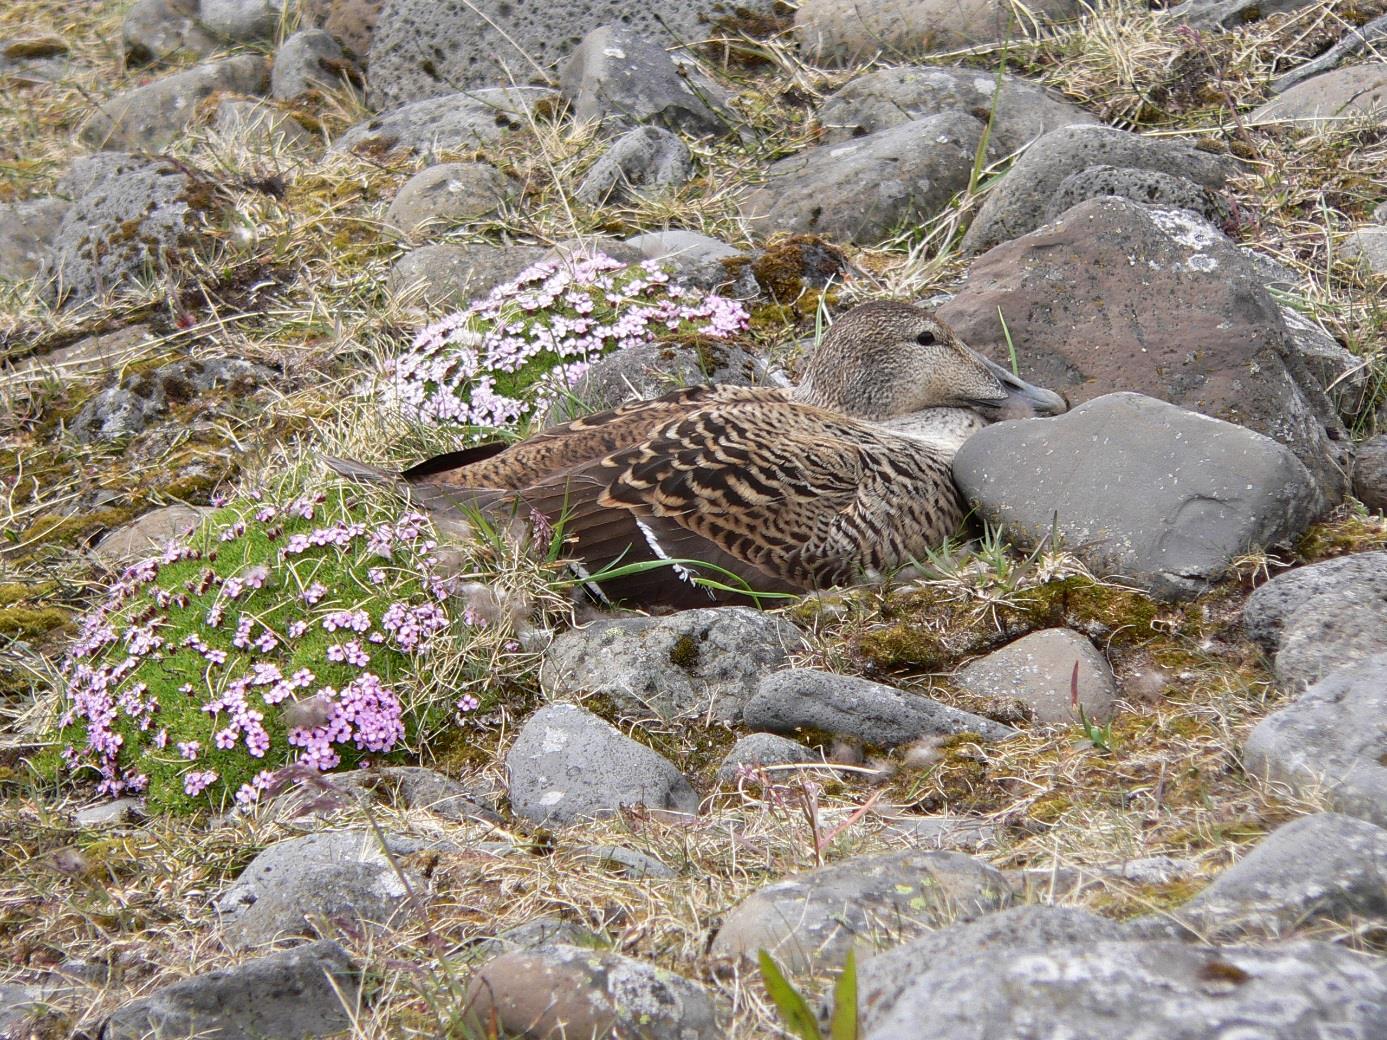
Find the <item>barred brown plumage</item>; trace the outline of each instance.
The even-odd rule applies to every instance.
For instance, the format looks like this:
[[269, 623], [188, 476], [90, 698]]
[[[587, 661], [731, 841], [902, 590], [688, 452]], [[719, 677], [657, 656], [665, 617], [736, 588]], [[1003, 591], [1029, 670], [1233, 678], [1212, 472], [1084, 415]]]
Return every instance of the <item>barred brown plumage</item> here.
[[[705, 576], [726, 584], [728, 573], [758, 592], [797, 592], [843, 584], [918, 560], [957, 528], [965, 515], [950, 473], [951, 456], [968, 432], [998, 418], [1057, 414], [1067, 407], [1061, 396], [1028, 384], [965, 346], [928, 311], [896, 302], [862, 304], [836, 321], [811, 359], [804, 381], [794, 389], [724, 386], [692, 387], [553, 427], [511, 447], [483, 446], [429, 460], [399, 475], [414, 500], [428, 510], [534, 511], [563, 528], [572, 555], [591, 574], [617, 561], [697, 561], [711, 566]], [[670, 565], [626, 575], [603, 585], [604, 596], [642, 606], [684, 607], [736, 601], [744, 595], [693, 584], [691, 567]], [[345, 476], [370, 477], [369, 467], [330, 460]]]

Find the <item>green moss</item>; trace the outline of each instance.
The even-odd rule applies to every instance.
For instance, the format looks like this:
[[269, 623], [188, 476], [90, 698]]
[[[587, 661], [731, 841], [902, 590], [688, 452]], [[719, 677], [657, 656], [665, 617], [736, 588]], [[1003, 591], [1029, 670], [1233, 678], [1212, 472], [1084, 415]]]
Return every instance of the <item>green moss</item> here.
[[699, 660], [699, 650], [697, 642], [690, 636], [686, 634], [681, 636], [670, 649], [669, 656], [671, 663], [685, 670], [690, 670]]
[[1377, 516], [1351, 516], [1316, 524], [1308, 529], [1296, 545], [1297, 555], [1307, 563], [1360, 552], [1379, 550], [1387, 547], [1387, 519]]
[[19, 638], [46, 635], [66, 629], [71, 617], [71, 611], [56, 607], [41, 607], [10, 606], [0, 608], [0, 637], [14, 637]]

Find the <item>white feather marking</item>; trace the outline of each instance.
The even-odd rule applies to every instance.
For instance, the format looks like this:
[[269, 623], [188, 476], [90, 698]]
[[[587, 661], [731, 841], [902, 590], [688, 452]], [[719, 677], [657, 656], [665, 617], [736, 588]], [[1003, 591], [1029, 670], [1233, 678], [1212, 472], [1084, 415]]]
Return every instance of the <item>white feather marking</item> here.
[[583, 581], [584, 587], [604, 605], [611, 606], [611, 601], [602, 589], [599, 583], [590, 581], [591, 574], [580, 562], [574, 561], [569, 564], [576, 575]]
[[[636, 519], [636, 523], [646, 540], [652, 552], [659, 558], [667, 561], [671, 560], [654, 533], [648, 525], [640, 519]], [[671, 563], [672, 569], [683, 580], [692, 585], [696, 584], [694, 573], [685, 565], [678, 563]], [[705, 589], [710, 598], [714, 598], [712, 589]]]

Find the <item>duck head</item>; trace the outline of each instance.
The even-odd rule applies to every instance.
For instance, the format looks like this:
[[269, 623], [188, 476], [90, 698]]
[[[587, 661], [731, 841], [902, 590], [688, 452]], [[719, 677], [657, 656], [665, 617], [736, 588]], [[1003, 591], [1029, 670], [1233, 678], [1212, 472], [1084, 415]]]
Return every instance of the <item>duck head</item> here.
[[1030, 384], [963, 344], [951, 328], [928, 311], [905, 304], [885, 301], [862, 304], [835, 321], [812, 357], [803, 380], [794, 392], [796, 399], [863, 419], [882, 421], [930, 409], [949, 408], [966, 409], [978, 414], [985, 422], [1061, 414], [1068, 409], [1064, 398], [1052, 391]]

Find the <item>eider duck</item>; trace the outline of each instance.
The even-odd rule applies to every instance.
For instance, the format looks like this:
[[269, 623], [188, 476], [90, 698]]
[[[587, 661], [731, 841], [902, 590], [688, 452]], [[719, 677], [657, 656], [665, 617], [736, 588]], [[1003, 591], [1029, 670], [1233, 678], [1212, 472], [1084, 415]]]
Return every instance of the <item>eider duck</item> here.
[[[1068, 407], [1060, 394], [1028, 384], [963, 344], [949, 327], [926, 310], [893, 301], [861, 304], [833, 324], [808, 363], [804, 380], [795, 388], [699, 386], [628, 404], [539, 432], [521, 443], [484, 445], [432, 458], [396, 476], [349, 460], [327, 460], [339, 474], [357, 479], [398, 481], [415, 503], [428, 510], [478, 509], [559, 526], [577, 572], [601, 600], [648, 608], [682, 608], [748, 601], [748, 591], [796, 594], [893, 572], [921, 559], [961, 525], [965, 511], [951, 476], [951, 458], [967, 436], [990, 421], [1060, 414]], [[625, 574], [596, 581], [613, 564]]]

